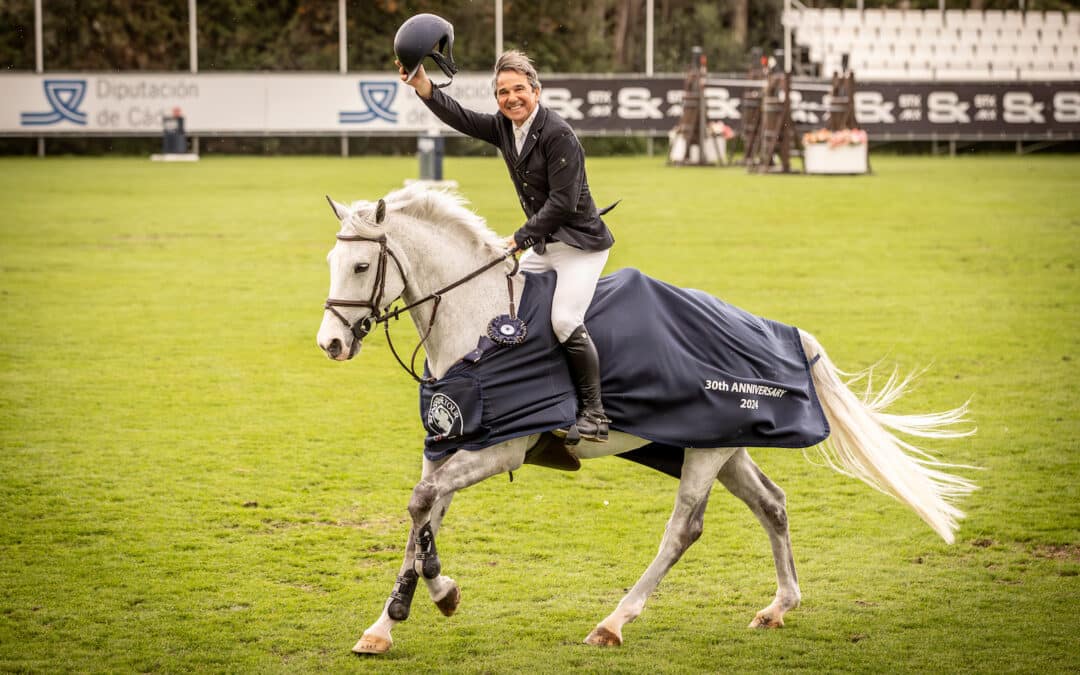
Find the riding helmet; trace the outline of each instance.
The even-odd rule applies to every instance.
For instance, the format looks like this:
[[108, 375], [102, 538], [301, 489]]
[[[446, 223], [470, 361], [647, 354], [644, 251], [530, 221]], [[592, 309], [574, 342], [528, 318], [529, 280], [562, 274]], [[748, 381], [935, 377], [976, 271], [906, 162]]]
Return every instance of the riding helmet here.
[[458, 69], [454, 63], [452, 56], [452, 49], [454, 38], [453, 26], [446, 20], [433, 14], [418, 14], [405, 21], [398, 30], [394, 39], [394, 51], [397, 58], [407, 72], [407, 80], [411, 80], [418, 70], [426, 57], [430, 56], [451, 80]]

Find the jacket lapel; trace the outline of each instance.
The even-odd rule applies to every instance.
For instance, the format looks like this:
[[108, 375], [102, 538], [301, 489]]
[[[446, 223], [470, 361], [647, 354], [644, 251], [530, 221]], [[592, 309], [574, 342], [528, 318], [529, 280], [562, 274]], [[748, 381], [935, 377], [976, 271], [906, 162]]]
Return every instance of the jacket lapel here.
[[521, 151], [517, 156], [515, 162], [515, 166], [521, 165], [537, 143], [542, 129], [546, 121], [547, 115], [546, 108], [538, 104], [537, 112], [524, 143]]

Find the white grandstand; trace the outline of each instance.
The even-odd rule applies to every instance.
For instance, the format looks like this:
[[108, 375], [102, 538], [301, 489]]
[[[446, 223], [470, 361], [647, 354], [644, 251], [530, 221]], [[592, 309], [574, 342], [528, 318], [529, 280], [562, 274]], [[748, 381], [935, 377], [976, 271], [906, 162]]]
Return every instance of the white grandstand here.
[[797, 6], [784, 13], [784, 25], [793, 31], [795, 45], [807, 49], [811, 63], [819, 67], [821, 76], [827, 77], [841, 70], [844, 54], [849, 56], [848, 66], [860, 80], [1080, 80], [1080, 12], [977, 10], [933, 10], [806, 8]]

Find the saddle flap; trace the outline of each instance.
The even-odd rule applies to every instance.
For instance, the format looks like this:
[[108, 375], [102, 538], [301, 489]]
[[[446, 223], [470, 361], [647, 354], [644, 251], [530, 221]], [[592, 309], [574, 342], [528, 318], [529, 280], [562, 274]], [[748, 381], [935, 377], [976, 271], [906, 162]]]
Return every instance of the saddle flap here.
[[566, 446], [562, 439], [549, 432], [542, 433], [537, 443], [526, 452], [524, 463], [554, 469], [566, 471], [576, 471], [580, 469], [581, 465], [580, 459]]

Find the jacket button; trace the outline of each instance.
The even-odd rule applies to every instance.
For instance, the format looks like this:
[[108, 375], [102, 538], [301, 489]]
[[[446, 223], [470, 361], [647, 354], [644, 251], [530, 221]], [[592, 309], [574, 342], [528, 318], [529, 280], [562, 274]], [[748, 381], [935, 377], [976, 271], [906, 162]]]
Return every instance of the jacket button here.
[[523, 181], [523, 187], [528, 187], [528, 183], [524, 183]]

